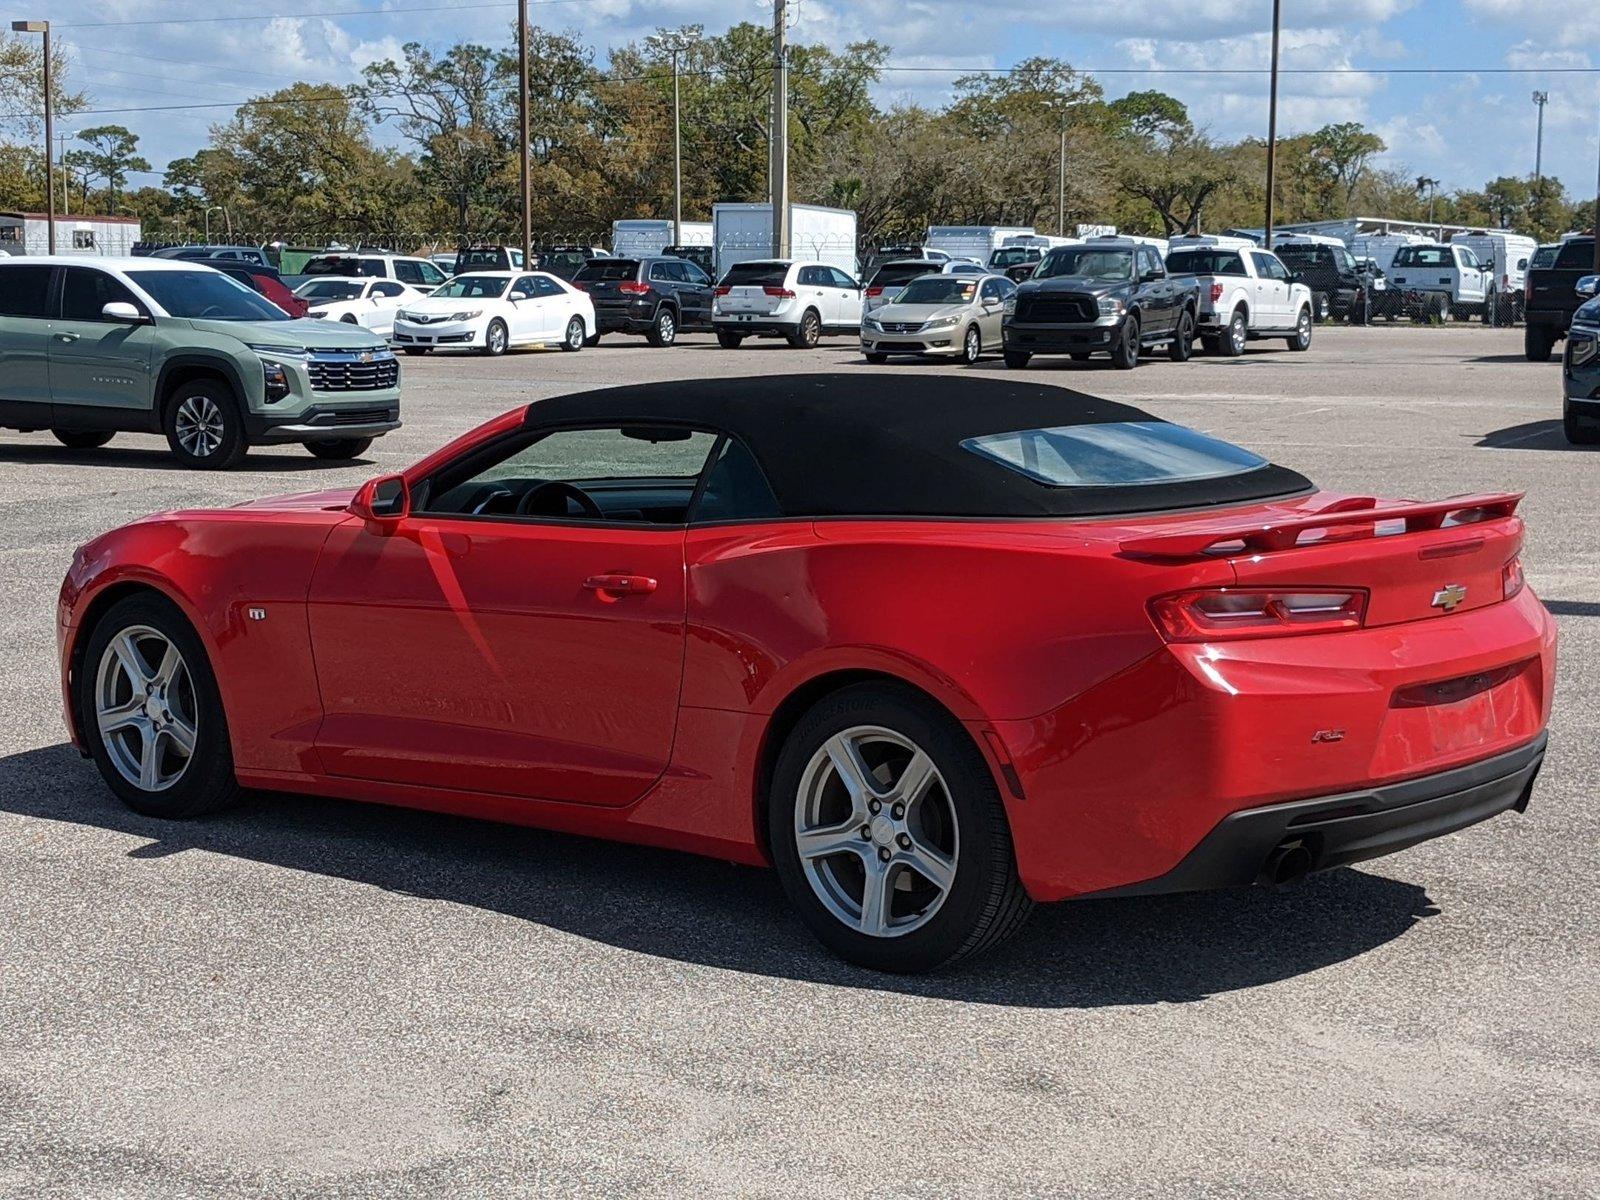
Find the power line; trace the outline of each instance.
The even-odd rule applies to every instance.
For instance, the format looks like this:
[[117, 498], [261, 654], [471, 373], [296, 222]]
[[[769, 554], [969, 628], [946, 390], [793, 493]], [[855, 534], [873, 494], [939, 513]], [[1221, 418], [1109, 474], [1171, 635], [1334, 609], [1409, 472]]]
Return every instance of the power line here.
[[[483, 0], [483, 2], [460, 4], [437, 4], [377, 9], [347, 9], [173, 19], [146, 19], [115, 21], [62, 23], [59, 29], [115, 28], [166, 25], [184, 25], [332, 17], [356, 17], [387, 16], [412, 13], [442, 13], [497, 9], [516, 9], [516, 0]], [[588, 2], [588, 0], [529, 0], [530, 5], [545, 6]]]

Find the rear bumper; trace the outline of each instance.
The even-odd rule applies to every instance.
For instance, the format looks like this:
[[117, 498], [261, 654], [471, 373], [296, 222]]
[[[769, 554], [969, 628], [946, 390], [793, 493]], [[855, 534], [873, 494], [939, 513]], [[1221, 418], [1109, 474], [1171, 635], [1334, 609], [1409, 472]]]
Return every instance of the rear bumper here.
[[788, 336], [794, 333], [798, 327], [798, 320], [788, 320], [754, 317], [746, 319], [718, 315], [714, 320], [714, 329], [719, 332], [728, 332], [748, 336]]
[[1151, 880], [1091, 894], [1097, 896], [1130, 896], [1245, 887], [1262, 880], [1264, 867], [1281, 846], [1299, 846], [1305, 850], [1310, 870], [1319, 871], [1380, 857], [1459, 830], [1513, 809], [1525, 810], [1545, 752], [1547, 735], [1541, 733], [1533, 742], [1509, 753], [1423, 778], [1324, 797], [1243, 810], [1225, 817], [1173, 870]]
[[1573, 313], [1567, 311], [1534, 309], [1524, 308], [1523, 318], [1526, 326], [1550, 329], [1564, 334], [1571, 323]]
[[596, 329], [601, 333], [647, 334], [653, 330], [656, 316], [656, 308], [653, 302], [648, 305], [606, 306], [596, 305]]

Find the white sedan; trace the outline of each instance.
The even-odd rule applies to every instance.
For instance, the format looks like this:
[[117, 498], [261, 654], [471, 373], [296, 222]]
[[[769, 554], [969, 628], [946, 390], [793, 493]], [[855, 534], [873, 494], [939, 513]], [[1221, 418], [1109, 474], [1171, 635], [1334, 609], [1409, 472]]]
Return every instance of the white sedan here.
[[359, 325], [385, 337], [391, 336], [396, 313], [405, 302], [428, 295], [427, 291], [393, 280], [350, 277], [320, 277], [306, 281], [294, 293], [309, 303], [308, 317]]
[[577, 351], [598, 331], [591, 297], [556, 277], [543, 272], [485, 271], [458, 275], [420, 300], [407, 301], [396, 315], [392, 340], [408, 354], [424, 354], [433, 349], [471, 348], [488, 355], [502, 355], [510, 346], [559, 345], [563, 350]]

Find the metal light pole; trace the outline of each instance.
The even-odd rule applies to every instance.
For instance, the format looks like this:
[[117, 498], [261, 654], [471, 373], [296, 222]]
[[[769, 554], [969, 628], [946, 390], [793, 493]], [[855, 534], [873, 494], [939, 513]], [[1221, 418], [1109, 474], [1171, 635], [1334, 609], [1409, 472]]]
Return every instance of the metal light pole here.
[[56, 253], [56, 216], [54, 186], [54, 168], [53, 93], [51, 71], [51, 47], [49, 21], [12, 21], [12, 32], [42, 34], [42, 79], [44, 95], [44, 139], [45, 143], [47, 239], [48, 253]]
[[702, 26], [694, 25], [672, 30], [664, 30], [647, 38], [645, 43], [658, 51], [671, 54], [673, 83], [674, 163], [674, 201], [673, 234], [674, 245], [681, 246], [683, 242], [682, 227], [682, 175], [680, 85], [680, 58], [702, 35]]
[[1270, 251], [1272, 247], [1275, 212], [1276, 129], [1277, 119], [1281, 17], [1281, 0], [1274, 0], [1271, 45], [1271, 65], [1269, 103], [1269, 123], [1266, 174], [1266, 206], [1265, 211], [1264, 248]]
[[1597, 162], [1596, 199], [1594, 209], [1594, 225], [1592, 231], [1594, 235], [1594, 257], [1593, 264], [1596, 274], [1600, 274], [1600, 140], [1597, 140]]
[[519, 82], [519, 104], [521, 231], [523, 269], [532, 269], [531, 192], [531, 147], [529, 103], [529, 31], [528, 0], [519, 0], [518, 34]]
[[1536, 141], [1536, 158], [1534, 175], [1536, 189], [1542, 178], [1542, 135], [1544, 111], [1549, 98], [1547, 91], [1533, 91], [1532, 96], [1532, 101], [1537, 107], [1538, 111]]
[[770, 170], [769, 174], [772, 217], [772, 253], [775, 258], [788, 259], [790, 251], [790, 223], [789, 219], [787, 161], [788, 85], [787, 0], [774, 0], [774, 22], [773, 103]]
[[1064, 121], [1060, 133], [1060, 139], [1058, 157], [1058, 236], [1065, 237], [1065, 176], [1066, 130]]

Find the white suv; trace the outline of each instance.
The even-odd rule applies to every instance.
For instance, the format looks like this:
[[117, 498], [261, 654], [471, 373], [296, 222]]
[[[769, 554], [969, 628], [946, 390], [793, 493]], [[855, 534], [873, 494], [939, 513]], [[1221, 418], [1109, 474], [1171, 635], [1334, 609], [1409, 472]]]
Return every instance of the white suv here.
[[307, 262], [301, 273], [306, 276], [360, 277], [395, 280], [426, 292], [445, 282], [448, 276], [438, 265], [426, 258], [373, 252], [339, 251], [318, 255]]
[[862, 289], [859, 282], [838, 268], [818, 263], [800, 263], [784, 260], [758, 260], [732, 265], [716, 287], [713, 299], [713, 324], [721, 347], [736, 348], [749, 336], [785, 337], [795, 348], [812, 348], [825, 333], [858, 335], [862, 316]]

